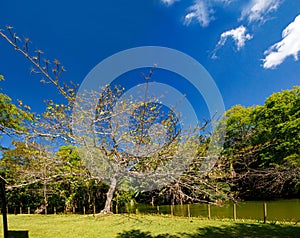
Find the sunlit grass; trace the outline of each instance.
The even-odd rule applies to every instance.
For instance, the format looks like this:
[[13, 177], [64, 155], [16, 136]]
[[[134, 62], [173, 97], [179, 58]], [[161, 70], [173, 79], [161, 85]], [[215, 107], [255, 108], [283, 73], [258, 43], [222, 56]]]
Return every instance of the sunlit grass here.
[[[161, 238], [174, 236], [172, 237], [185, 237], [189, 238], [202, 237], [220, 237], [224, 238], [231, 237], [297, 237], [300, 233], [300, 225], [292, 223], [270, 224], [272, 223], [264, 224], [260, 222], [247, 220], [234, 222], [233, 220], [221, 220], [193, 219], [164, 216], [120, 215], [103, 216], [65, 215], [8, 215], [9, 226], [9, 230], [29, 230], [29, 238], [91, 238], [96, 237], [106, 238], [117, 237], [121, 238], [132, 237], [146, 238], [159, 237]], [[3, 237], [2, 227], [1, 223], [1, 237]]]

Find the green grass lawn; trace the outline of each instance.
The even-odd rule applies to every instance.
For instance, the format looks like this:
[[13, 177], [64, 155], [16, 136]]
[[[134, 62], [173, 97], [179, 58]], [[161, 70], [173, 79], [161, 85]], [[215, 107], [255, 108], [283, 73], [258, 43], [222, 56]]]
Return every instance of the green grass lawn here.
[[[119, 215], [103, 216], [65, 215], [8, 215], [9, 226], [9, 230], [29, 230], [29, 238], [87, 238], [110, 238], [114, 237], [121, 238], [163, 238], [184, 237], [188, 238], [205, 237], [220, 237], [224, 238], [239, 237], [257, 237], [261, 238], [266, 237], [300, 237], [300, 225], [295, 225], [291, 223], [279, 224], [262, 224], [261, 222], [247, 221], [213, 220], [201, 219], [175, 218], [160, 216], [137, 216]], [[1, 222], [1, 237], [3, 237], [2, 231], [3, 227]]]

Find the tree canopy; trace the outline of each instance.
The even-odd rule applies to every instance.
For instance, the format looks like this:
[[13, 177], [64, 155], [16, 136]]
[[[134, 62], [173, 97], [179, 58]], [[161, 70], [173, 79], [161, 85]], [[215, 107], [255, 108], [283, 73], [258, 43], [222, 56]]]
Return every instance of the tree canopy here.
[[[299, 115], [300, 109], [300, 87], [296, 85], [293, 89], [275, 93], [268, 97], [264, 104], [260, 106], [255, 106], [246, 108], [240, 105], [235, 106], [227, 111], [227, 135], [223, 154], [226, 159], [230, 161], [232, 174], [236, 175], [237, 185], [242, 192], [246, 194], [248, 188], [252, 192], [257, 189], [261, 195], [271, 197], [285, 194], [299, 194], [299, 182], [300, 174], [299, 170], [300, 154], [300, 119]], [[246, 196], [254, 196], [249, 194]]]
[[[0, 130], [1, 132], [0, 137], [4, 134], [18, 133], [19, 134], [24, 133], [27, 129], [25, 125], [25, 121], [28, 121], [33, 120], [33, 115], [29, 112], [30, 108], [31, 107], [25, 106], [24, 107], [22, 101], [19, 101], [19, 105], [14, 104], [9, 96], [0, 92]], [[0, 75], [0, 81], [4, 81], [4, 76]]]

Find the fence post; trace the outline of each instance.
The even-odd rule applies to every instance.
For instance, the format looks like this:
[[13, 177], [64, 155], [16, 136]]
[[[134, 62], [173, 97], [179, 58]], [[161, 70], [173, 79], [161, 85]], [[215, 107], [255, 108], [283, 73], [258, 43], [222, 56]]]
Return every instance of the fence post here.
[[22, 214], [22, 207], [20, 205], [20, 214]]
[[26, 213], [30, 214], [30, 207], [29, 206], [27, 210], [29, 211]]
[[191, 216], [190, 208], [190, 204], [188, 204], [188, 218], [192, 217]]
[[175, 215], [174, 214], [173, 209], [173, 204], [171, 204], [171, 216]]
[[54, 214], [58, 213], [57, 212], [56, 207], [54, 207]]
[[86, 213], [86, 209], [84, 205], [83, 207], [83, 213], [85, 216]]
[[0, 175], [0, 191], [2, 203], [2, 208], [3, 212], [2, 217], [3, 215], [3, 226], [4, 238], [8, 238], [8, 227], [7, 216], [8, 206], [6, 202], [6, 197], [5, 190], [6, 192], [5, 186], [6, 182]]
[[263, 207], [263, 214], [264, 224], [266, 224], [267, 218], [267, 204], [268, 203], [264, 202]]
[[207, 205], [208, 215], [208, 219], [211, 219], [211, 208], [210, 204]]
[[235, 222], [237, 218], [237, 216], [236, 203], [234, 203], [233, 206], [233, 216]]
[[72, 208], [73, 212], [74, 215], [76, 211], [76, 210], [75, 206], [73, 206], [73, 210]]
[[93, 213], [95, 216], [96, 212], [96, 206], [94, 204], [93, 209]]
[[157, 205], [157, 209], [158, 215], [160, 213], [160, 209], [159, 205]]

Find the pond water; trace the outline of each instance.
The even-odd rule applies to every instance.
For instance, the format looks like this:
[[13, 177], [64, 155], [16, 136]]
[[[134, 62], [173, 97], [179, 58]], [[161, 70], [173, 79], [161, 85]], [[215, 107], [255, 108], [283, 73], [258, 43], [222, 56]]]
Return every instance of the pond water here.
[[[300, 199], [291, 199], [289, 200], [284, 200], [266, 201], [267, 207], [267, 220], [272, 221], [300, 221]], [[131, 212], [135, 212], [137, 208], [139, 213], [148, 213], [171, 214], [172, 209], [175, 216], [188, 216], [188, 205], [176, 205], [172, 206], [168, 205], [153, 206], [144, 204], [139, 204], [135, 206], [130, 208]], [[263, 220], [263, 207], [264, 201], [248, 201], [246, 202], [240, 202], [236, 204], [236, 213], [238, 219], [248, 219]], [[215, 206], [211, 205], [210, 208], [211, 218], [233, 218], [233, 203], [229, 203], [222, 206]], [[208, 217], [208, 204], [190, 204], [190, 213], [192, 217]]]

